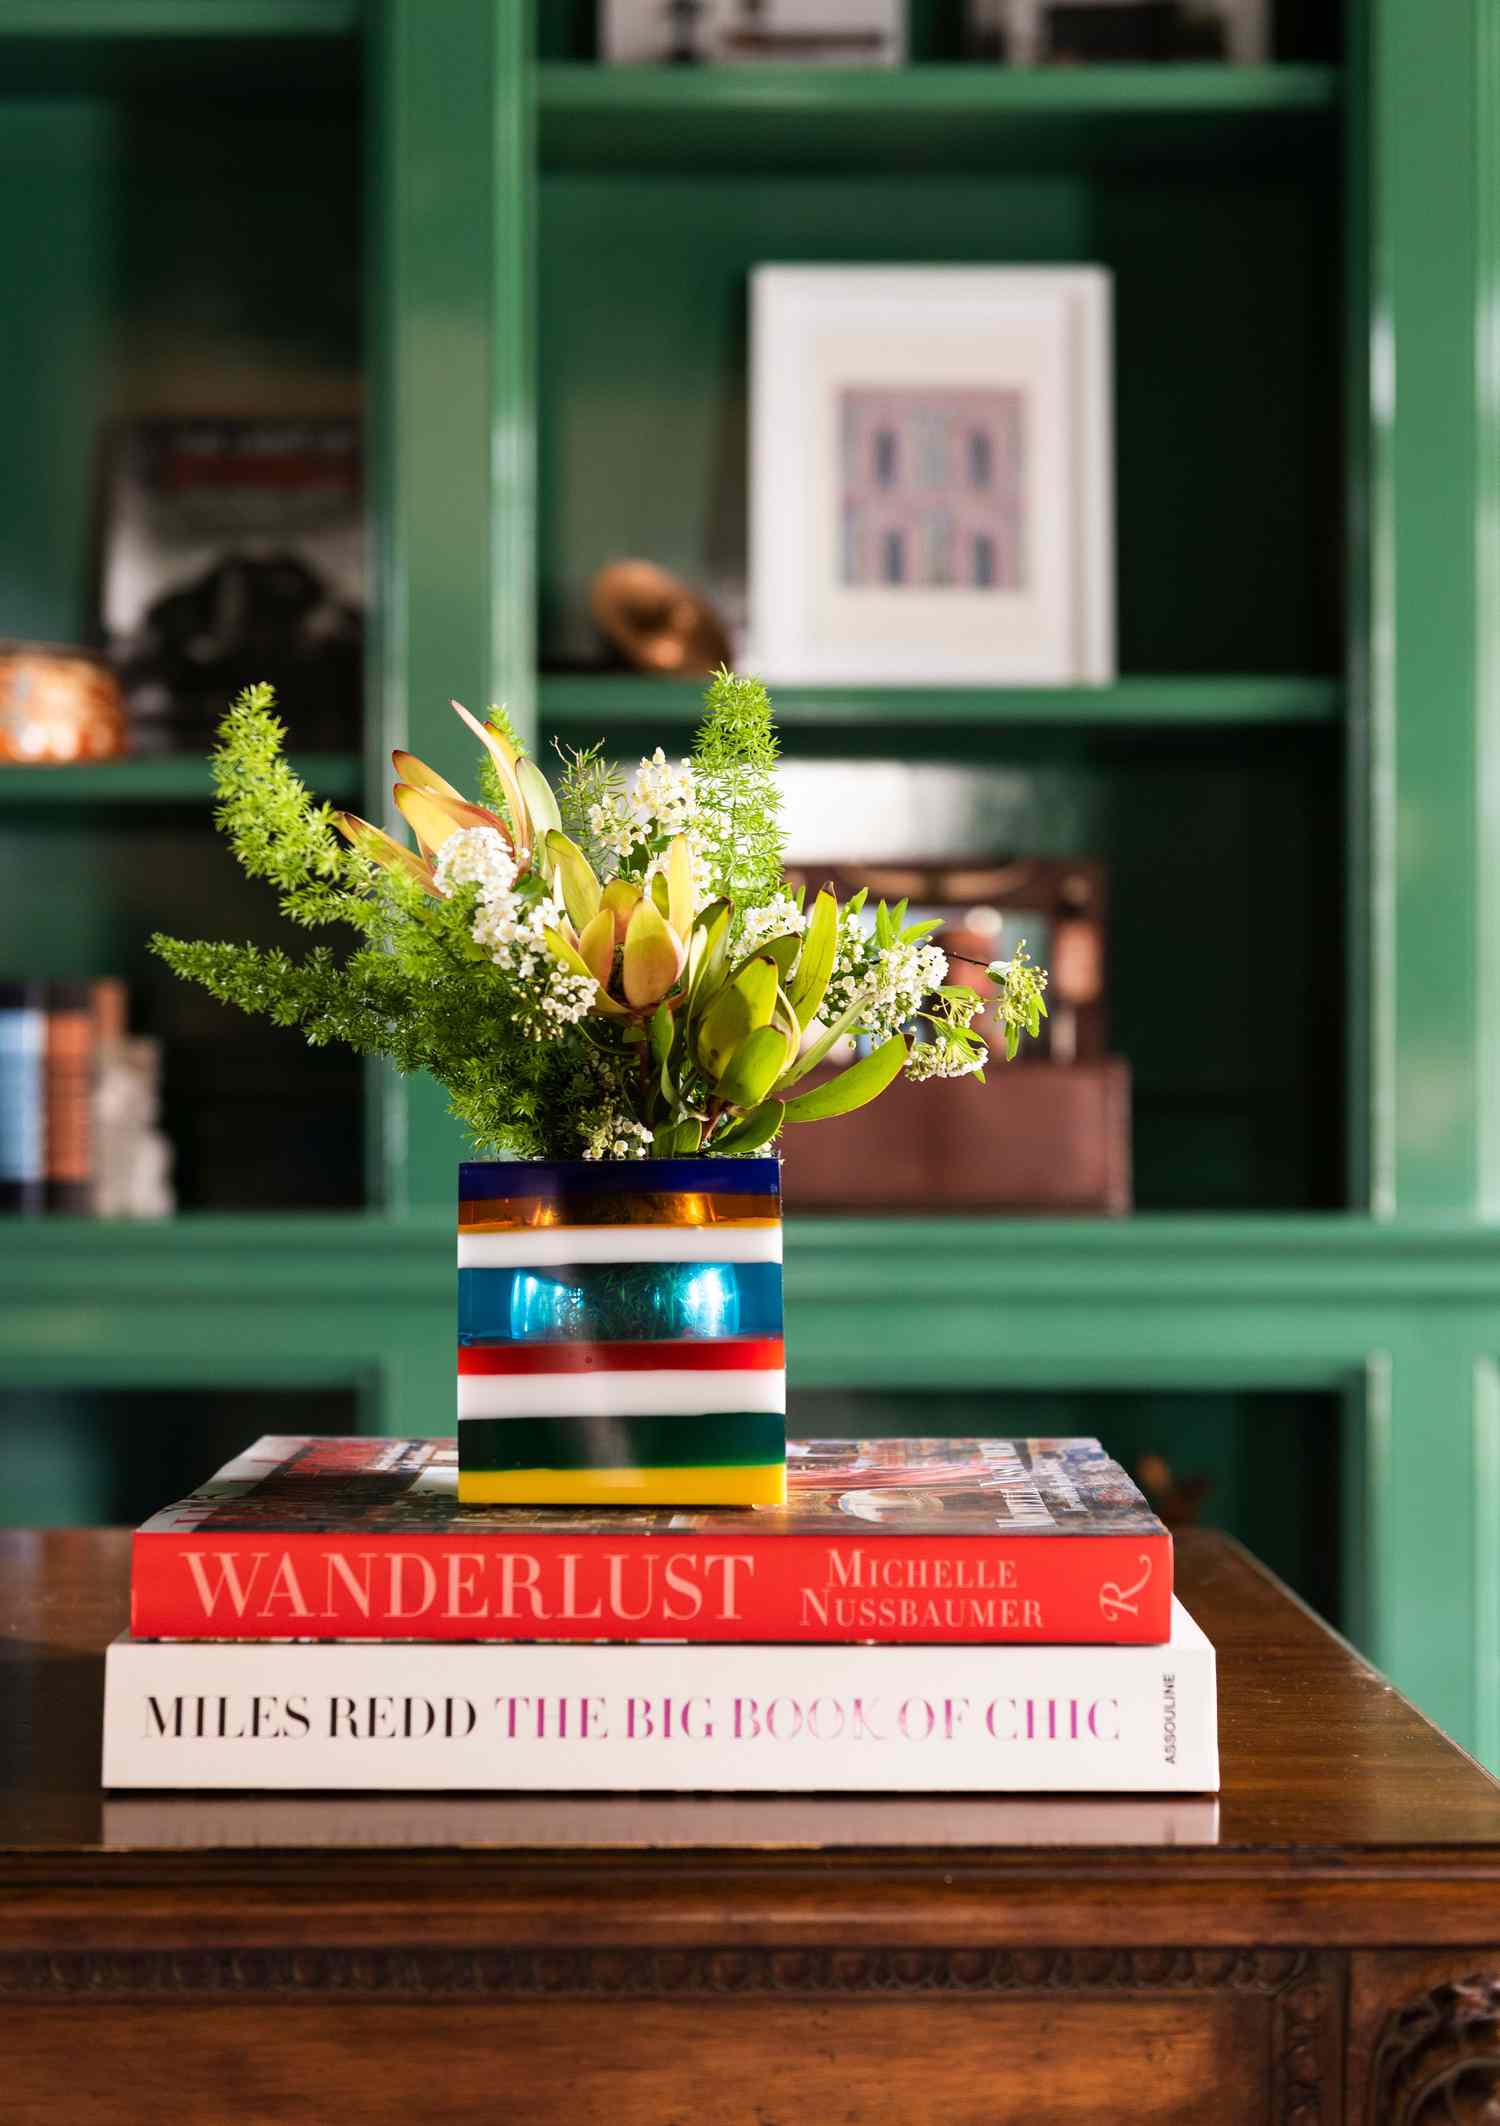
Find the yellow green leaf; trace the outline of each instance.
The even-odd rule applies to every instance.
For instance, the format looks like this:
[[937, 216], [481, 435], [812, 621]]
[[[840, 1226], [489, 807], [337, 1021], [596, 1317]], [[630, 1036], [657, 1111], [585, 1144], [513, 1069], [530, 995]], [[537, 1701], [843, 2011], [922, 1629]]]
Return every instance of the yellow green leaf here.
[[522, 756], [516, 762], [515, 773], [532, 825], [534, 836], [539, 837], [544, 833], [561, 829], [561, 819], [554, 794], [540, 768], [528, 757]]
[[685, 836], [677, 836], [670, 845], [667, 858], [668, 918], [680, 938], [686, 940], [690, 934], [695, 914], [691, 848]]
[[774, 1138], [782, 1125], [783, 1107], [781, 1101], [772, 1099], [758, 1106], [715, 1135], [712, 1145], [713, 1152], [744, 1154], [756, 1150]]
[[684, 948], [651, 900], [641, 899], [631, 915], [623, 946], [621, 980], [627, 1002], [637, 1010], [650, 1010], [669, 992], [683, 968]]
[[394, 800], [426, 856], [433, 858], [455, 831], [480, 826], [496, 828], [509, 843], [509, 836], [502, 821], [494, 813], [466, 801], [415, 788], [409, 784], [399, 783], [394, 786]]
[[596, 987], [592, 1008], [610, 1016], [625, 1016], [624, 1007], [617, 1003], [602, 986], [579, 948], [575, 946], [556, 928], [548, 928], [544, 933], [546, 943], [557, 959], [572, 972], [594, 980]]
[[718, 1080], [717, 1091], [719, 1097], [730, 1104], [747, 1110], [757, 1107], [765, 1101], [786, 1061], [785, 1035], [779, 1025], [769, 1024], [750, 1033], [735, 1051]]
[[614, 922], [608, 911], [600, 908], [582, 929], [578, 942], [578, 953], [601, 986], [607, 988], [611, 977], [616, 946]]
[[616, 944], [622, 946], [631, 916], [641, 897], [641, 889], [632, 881], [617, 878], [606, 882], [601, 893], [601, 906], [610, 913], [615, 924]]
[[404, 871], [433, 897], [444, 897], [433, 877], [430, 864], [415, 852], [398, 843], [382, 829], [350, 813], [336, 812], [332, 815], [333, 823], [357, 851], [389, 869]]
[[413, 754], [397, 748], [390, 756], [398, 778], [416, 789], [463, 802], [463, 794]]
[[905, 1037], [897, 1033], [877, 1049], [833, 1077], [783, 1103], [786, 1122], [809, 1122], [844, 1115], [868, 1103], [886, 1088], [904, 1064], [909, 1048]]
[[804, 1030], [817, 1015], [827, 989], [833, 966], [837, 942], [838, 904], [832, 893], [826, 887], [817, 895], [788, 993], [800, 1024]]
[[550, 830], [542, 837], [546, 863], [552, 867], [561, 882], [562, 897], [572, 922], [581, 930], [599, 911], [601, 899], [600, 885], [582, 850], [560, 830]]
[[492, 727], [481, 723], [459, 702], [450, 698], [450, 705], [489, 753], [509, 809], [514, 827], [514, 844], [518, 849], [529, 847], [532, 839], [532, 827], [515, 773], [517, 755], [503, 735]]
[[716, 1081], [734, 1053], [754, 1029], [747, 1000], [734, 987], [726, 985], [706, 1008], [698, 1031], [697, 1048], [699, 1059], [708, 1075]]

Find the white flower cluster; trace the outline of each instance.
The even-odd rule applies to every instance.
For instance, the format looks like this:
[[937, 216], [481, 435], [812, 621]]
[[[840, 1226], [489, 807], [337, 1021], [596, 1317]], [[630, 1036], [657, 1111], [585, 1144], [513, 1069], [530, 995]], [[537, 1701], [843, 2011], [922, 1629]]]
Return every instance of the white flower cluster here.
[[976, 1053], [956, 1043], [936, 1038], [914, 1042], [905, 1066], [905, 1075], [914, 1082], [958, 1078], [975, 1073], [983, 1067], [985, 1056], [983, 1049]]
[[832, 974], [818, 1015], [825, 1026], [832, 1024], [858, 1000], [861, 1008], [857, 1026], [877, 1045], [899, 1032], [949, 974], [949, 963], [941, 948], [926, 942], [907, 942], [880, 948], [857, 915], [841, 915]]
[[435, 881], [446, 891], [472, 884], [480, 890], [470, 934], [495, 965], [514, 977], [519, 991], [515, 1019], [532, 1038], [551, 1039], [582, 1019], [592, 1004], [596, 987], [592, 979], [566, 969], [548, 947], [544, 932], [565, 922], [565, 912], [551, 897], [527, 901], [515, 890], [520, 868], [502, 835], [492, 827], [459, 829], [445, 841], [435, 861]]
[[643, 1159], [648, 1155], [653, 1134], [643, 1125], [626, 1117], [611, 1107], [603, 1106], [591, 1115], [582, 1116], [579, 1126], [584, 1140], [583, 1159], [590, 1161], [613, 1159]]
[[780, 937], [804, 934], [808, 920], [793, 896], [783, 891], [776, 894], [769, 900], [746, 911], [741, 924], [737, 948], [740, 955], [745, 956], [755, 951], [763, 944]]
[[650, 757], [641, 759], [628, 793], [615, 796], [608, 804], [591, 805], [588, 817], [589, 831], [600, 847], [609, 850], [620, 862], [643, 870], [643, 882], [649, 890], [650, 878], [665, 868], [662, 855], [646, 860], [651, 842], [685, 835], [692, 853], [695, 892], [701, 901], [710, 891], [694, 774], [690, 762], [672, 763], [659, 746]]
[[950, 965], [941, 948], [926, 942], [896, 943], [878, 952], [870, 981], [869, 1001], [862, 1014], [862, 1023], [876, 1046], [896, 1034], [947, 977]]
[[456, 829], [441, 846], [435, 861], [435, 881], [446, 891], [472, 883], [480, 887], [482, 901], [498, 898], [511, 890], [518, 875], [519, 867], [505, 838], [495, 827]]

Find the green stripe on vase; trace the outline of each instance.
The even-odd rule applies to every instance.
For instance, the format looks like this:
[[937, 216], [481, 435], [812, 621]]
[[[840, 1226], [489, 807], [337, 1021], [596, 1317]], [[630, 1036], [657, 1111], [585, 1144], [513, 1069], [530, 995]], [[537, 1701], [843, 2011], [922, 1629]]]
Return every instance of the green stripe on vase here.
[[777, 1413], [733, 1413], [696, 1417], [678, 1415], [620, 1418], [462, 1419], [458, 1426], [460, 1461], [464, 1470], [581, 1469], [747, 1466], [782, 1462], [785, 1451], [785, 1420]]

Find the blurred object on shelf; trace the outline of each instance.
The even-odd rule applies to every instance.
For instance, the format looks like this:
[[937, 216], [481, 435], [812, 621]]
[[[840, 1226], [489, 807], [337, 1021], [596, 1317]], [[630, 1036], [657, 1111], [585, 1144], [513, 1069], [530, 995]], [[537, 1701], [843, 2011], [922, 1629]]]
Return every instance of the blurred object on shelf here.
[[1131, 1208], [1129, 1065], [1120, 1057], [1072, 1065], [995, 1063], [982, 1085], [972, 1077], [945, 1084], [940, 1099], [927, 1098], [928, 1088], [899, 1076], [874, 1107], [806, 1129], [789, 1127], [783, 1139], [783, 1197], [792, 1207], [855, 1211], [952, 1212], [1127, 1213]]
[[894, 66], [904, 61], [906, 45], [906, 0], [601, 0], [599, 57], [609, 64], [707, 65], [766, 62], [803, 65]]
[[97, 1217], [154, 1218], [171, 1216], [176, 1207], [171, 1178], [174, 1150], [159, 1124], [162, 1069], [162, 1045], [154, 1039], [129, 1035], [126, 985], [116, 980], [101, 980], [92, 985], [96, 1050], [93, 1117], [94, 1155], [90, 1206]]
[[[863, 864], [857, 868], [801, 862], [789, 866], [788, 879], [812, 896], [827, 881], [843, 902], [863, 883], [870, 888], [864, 916], [873, 925], [875, 902], [908, 901], [907, 920], [938, 918], [943, 926], [932, 938], [958, 964], [954, 977], [987, 996], [994, 989], [984, 970], [993, 960], [1009, 957], [1024, 941], [1033, 960], [1049, 969], [1048, 1014], [1037, 1041], [1022, 1044], [1027, 1067], [1100, 1061], [1107, 1053], [1106, 929], [1107, 891], [1104, 865], [1094, 860], [1024, 859], [998, 865], [937, 863]], [[978, 1024], [995, 1046], [987, 1021]]]
[[601, 630], [634, 668], [660, 675], [707, 675], [730, 661], [731, 644], [724, 624], [710, 602], [656, 564], [638, 558], [612, 562], [597, 572], [591, 586], [591, 608]]
[[1226, 61], [1241, 65], [1265, 64], [1271, 56], [1267, 0], [969, 0], [966, 41], [972, 57], [1020, 66]]
[[1160, 1453], [1149, 1452], [1138, 1457], [1135, 1473], [1139, 1483], [1153, 1509], [1170, 1529], [1197, 1525], [1205, 1501], [1212, 1489], [1212, 1481], [1204, 1475], [1178, 1480], [1168, 1462]]
[[45, 1208], [45, 1092], [46, 1002], [44, 986], [35, 982], [0, 981], [0, 1214], [35, 1212]]
[[359, 424], [343, 419], [147, 419], [122, 428], [112, 453], [104, 521], [103, 621], [137, 739], [145, 751], [203, 744], [248, 674], [273, 684], [287, 706], [293, 744], [305, 749], [349, 747], [360, 727], [365, 591]]
[[44, 1135], [45, 1207], [50, 1211], [81, 1213], [90, 1208], [94, 1163], [93, 1099], [96, 1052], [95, 997], [87, 983], [52, 983], [47, 985], [44, 1067]]
[[117, 758], [128, 750], [128, 734], [118, 681], [104, 658], [78, 648], [19, 642], [0, 642], [0, 762], [46, 764]]

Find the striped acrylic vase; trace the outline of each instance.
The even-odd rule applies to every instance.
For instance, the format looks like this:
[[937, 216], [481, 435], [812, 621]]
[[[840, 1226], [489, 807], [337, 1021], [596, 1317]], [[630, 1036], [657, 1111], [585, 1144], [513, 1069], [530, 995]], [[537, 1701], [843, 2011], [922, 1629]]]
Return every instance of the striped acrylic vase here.
[[459, 1498], [462, 1503], [692, 1505], [780, 1504], [785, 1492], [785, 1389], [779, 1165], [777, 1159], [720, 1159], [466, 1164], [460, 1168], [458, 1392]]

